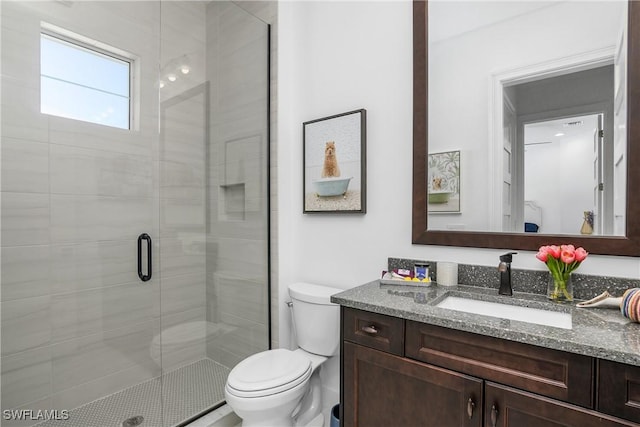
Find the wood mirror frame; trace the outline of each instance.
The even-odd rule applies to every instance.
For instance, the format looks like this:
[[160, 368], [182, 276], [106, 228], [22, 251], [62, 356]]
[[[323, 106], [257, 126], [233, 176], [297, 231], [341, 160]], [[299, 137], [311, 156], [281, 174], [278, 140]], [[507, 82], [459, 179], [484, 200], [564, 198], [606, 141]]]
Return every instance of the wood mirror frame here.
[[412, 217], [412, 244], [530, 250], [537, 251], [541, 245], [572, 243], [576, 246], [582, 246], [588, 251], [595, 254], [629, 256], [640, 256], [640, 2], [629, 1], [627, 55], [628, 70], [627, 79], [627, 183], [626, 236], [595, 236], [500, 232], [486, 232], [443, 230], [428, 230], [427, 193], [428, 119], [428, 35], [427, 27], [428, 2], [423, 0], [414, 0], [413, 5], [413, 194]]

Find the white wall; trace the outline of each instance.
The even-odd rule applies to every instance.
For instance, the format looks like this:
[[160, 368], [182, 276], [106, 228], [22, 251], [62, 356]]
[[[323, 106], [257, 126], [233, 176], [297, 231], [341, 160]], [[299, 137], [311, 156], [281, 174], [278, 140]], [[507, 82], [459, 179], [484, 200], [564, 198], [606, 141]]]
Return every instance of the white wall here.
[[[412, 3], [404, 2], [283, 2], [279, 4], [278, 109], [280, 113], [278, 127], [278, 232], [279, 244], [280, 346], [289, 347], [290, 321], [284, 302], [287, 298], [287, 285], [294, 281], [309, 281], [344, 288], [354, 287], [377, 278], [390, 256], [452, 261], [496, 266], [501, 250], [411, 245], [412, 126]], [[302, 215], [302, 122], [351, 110], [367, 108], [367, 215]], [[640, 274], [638, 258], [592, 256], [580, 268], [580, 273], [639, 278]], [[520, 251], [514, 258], [513, 268], [544, 269], [532, 252]], [[328, 385], [337, 389], [338, 372], [334, 363]]]

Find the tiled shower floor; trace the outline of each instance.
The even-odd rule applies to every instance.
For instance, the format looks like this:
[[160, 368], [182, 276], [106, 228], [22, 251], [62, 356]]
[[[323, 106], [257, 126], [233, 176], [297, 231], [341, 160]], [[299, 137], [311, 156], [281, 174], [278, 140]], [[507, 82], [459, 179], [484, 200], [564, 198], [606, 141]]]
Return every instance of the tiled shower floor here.
[[140, 415], [145, 418], [140, 427], [166, 427], [178, 425], [224, 399], [224, 387], [230, 370], [210, 359], [204, 359], [167, 373], [162, 376], [136, 385], [69, 411], [69, 420], [52, 420], [37, 424], [37, 427], [123, 427], [123, 421], [130, 417]]

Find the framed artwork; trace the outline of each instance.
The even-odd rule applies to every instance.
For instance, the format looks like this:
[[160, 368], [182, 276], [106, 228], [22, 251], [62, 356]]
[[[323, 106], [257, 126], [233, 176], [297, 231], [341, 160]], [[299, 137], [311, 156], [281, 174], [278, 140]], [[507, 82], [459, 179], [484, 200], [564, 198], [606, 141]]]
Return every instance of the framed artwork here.
[[433, 153], [428, 155], [428, 180], [427, 184], [428, 192], [428, 213], [460, 213], [460, 150], [438, 153]]
[[366, 110], [361, 109], [303, 123], [303, 213], [366, 213]]

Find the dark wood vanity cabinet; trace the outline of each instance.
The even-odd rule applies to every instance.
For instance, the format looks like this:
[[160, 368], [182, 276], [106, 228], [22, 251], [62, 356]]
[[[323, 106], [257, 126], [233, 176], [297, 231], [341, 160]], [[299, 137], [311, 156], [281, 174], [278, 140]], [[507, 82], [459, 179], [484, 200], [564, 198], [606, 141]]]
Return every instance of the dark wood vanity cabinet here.
[[421, 323], [364, 311], [342, 307], [342, 343], [341, 423], [342, 427], [414, 427], [478, 426], [523, 427], [570, 426], [581, 427], [639, 426], [640, 388], [640, 368], [634, 367], [623, 375], [625, 365], [601, 367], [614, 362], [598, 361], [594, 358]]
[[376, 350], [356, 344], [345, 342], [343, 347], [344, 355], [344, 391], [345, 395], [344, 408], [343, 426], [392, 427], [400, 426], [477, 427], [482, 426], [482, 403], [483, 383], [480, 379]]

